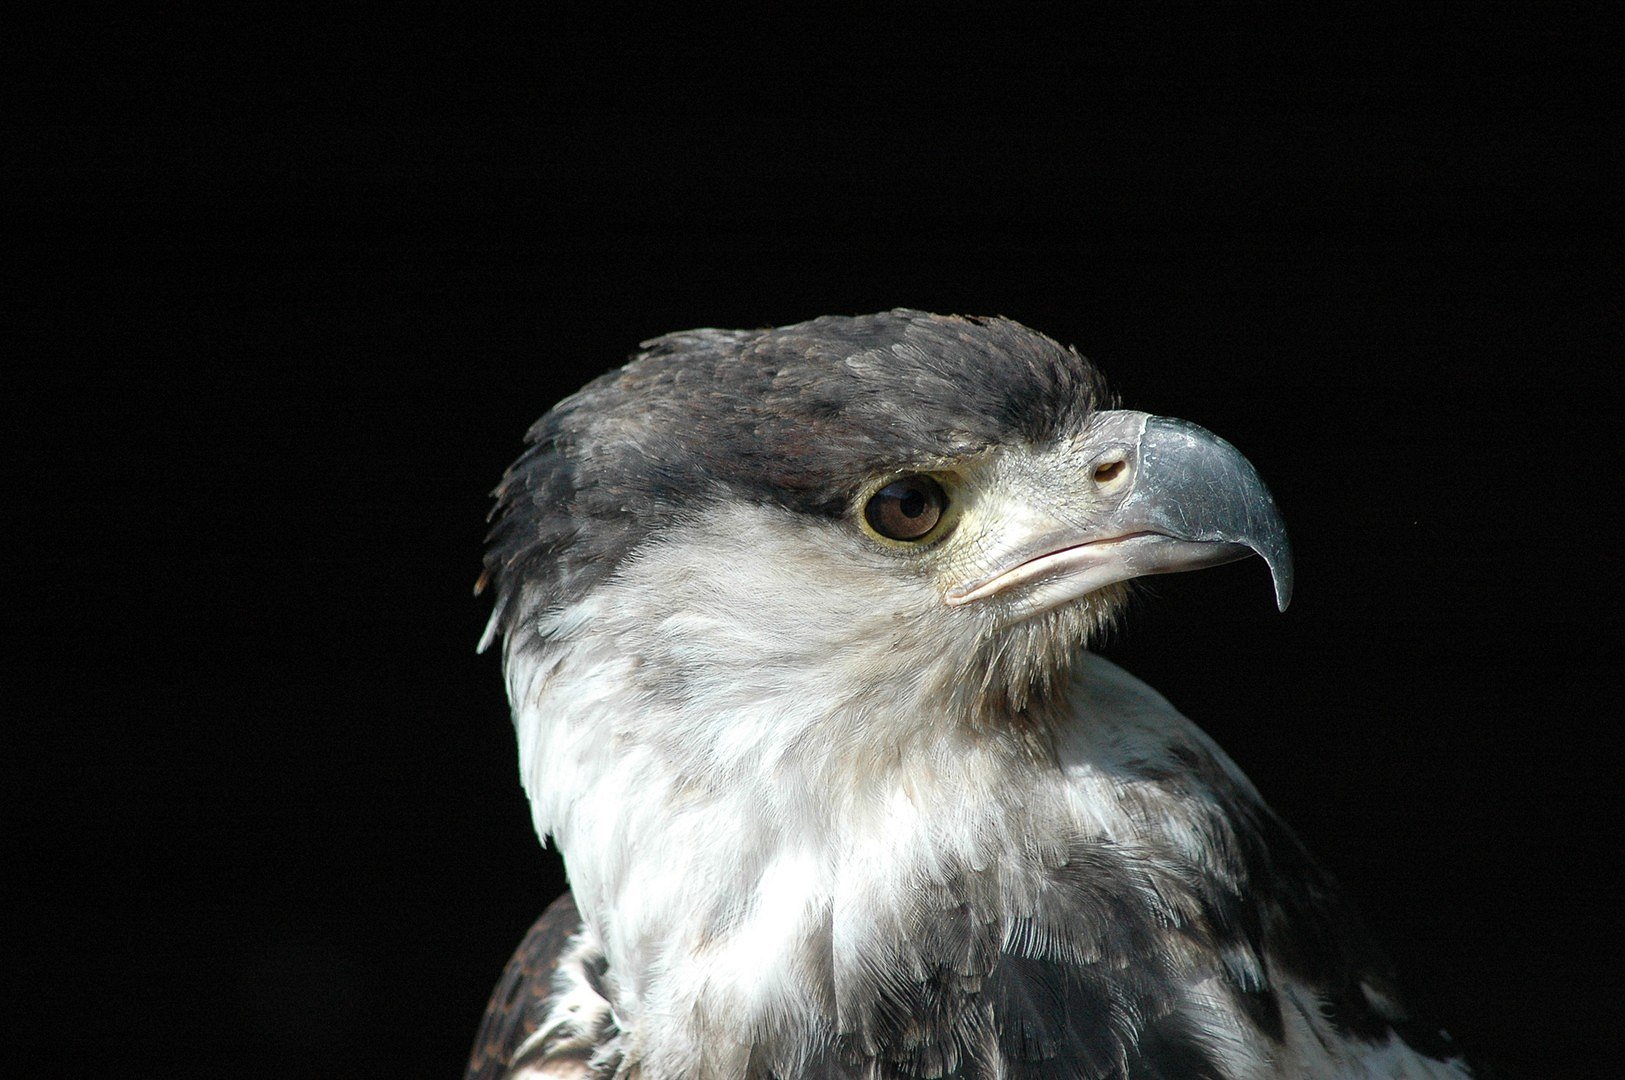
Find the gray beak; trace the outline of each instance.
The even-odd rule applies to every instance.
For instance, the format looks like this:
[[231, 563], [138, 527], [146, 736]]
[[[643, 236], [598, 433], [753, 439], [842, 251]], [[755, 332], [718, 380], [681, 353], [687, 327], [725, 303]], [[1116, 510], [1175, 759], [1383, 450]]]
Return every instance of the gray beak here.
[[1183, 420], [1128, 413], [1115, 413], [1121, 417], [1145, 416], [1138, 438], [1117, 443], [1125, 452], [1125, 464], [1133, 471], [1132, 484], [1117, 509], [1102, 525], [1123, 533], [1141, 530], [1174, 543], [1151, 547], [1165, 565], [1146, 565], [1145, 573], [1175, 572], [1216, 565], [1257, 553], [1269, 567], [1279, 610], [1285, 611], [1292, 597], [1293, 565], [1285, 526], [1273, 499], [1254, 466], [1230, 443], [1199, 426]]
[[1056, 498], [1057, 513], [1051, 524], [1000, 557], [987, 575], [949, 590], [946, 603], [956, 606], [1015, 589], [1025, 607], [1045, 607], [1076, 598], [1105, 585], [1137, 577], [1201, 569], [1258, 554], [1270, 567], [1278, 607], [1284, 612], [1292, 596], [1292, 560], [1285, 528], [1273, 499], [1253, 466], [1231, 444], [1193, 423], [1115, 409], [1095, 414], [1066, 460], [1063, 476], [1052, 472], [1048, 489]]

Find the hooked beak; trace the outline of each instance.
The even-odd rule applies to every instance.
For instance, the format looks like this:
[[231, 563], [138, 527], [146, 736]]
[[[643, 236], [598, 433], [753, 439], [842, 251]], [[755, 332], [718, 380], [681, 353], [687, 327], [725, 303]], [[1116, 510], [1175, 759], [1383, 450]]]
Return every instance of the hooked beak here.
[[996, 554], [991, 571], [949, 589], [944, 600], [953, 607], [1001, 594], [1019, 595], [1022, 609], [1040, 610], [1073, 600], [1107, 585], [1142, 576], [1200, 569], [1259, 554], [1270, 568], [1279, 610], [1285, 611], [1292, 593], [1292, 562], [1286, 532], [1275, 503], [1253, 466], [1229, 443], [1194, 423], [1115, 409], [1093, 415], [1079, 444], [1066, 457], [1066, 475], [1053, 478], [1053, 519]]

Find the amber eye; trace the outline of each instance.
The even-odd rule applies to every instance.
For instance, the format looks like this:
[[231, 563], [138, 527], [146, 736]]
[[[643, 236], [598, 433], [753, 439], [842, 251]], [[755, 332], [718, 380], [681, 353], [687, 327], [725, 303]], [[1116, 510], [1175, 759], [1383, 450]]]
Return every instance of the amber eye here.
[[940, 484], [929, 476], [915, 475], [898, 479], [875, 493], [865, 505], [863, 511], [866, 522], [879, 535], [893, 540], [911, 541], [923, 538], [935, 528], [947, 506], [947, 496]]

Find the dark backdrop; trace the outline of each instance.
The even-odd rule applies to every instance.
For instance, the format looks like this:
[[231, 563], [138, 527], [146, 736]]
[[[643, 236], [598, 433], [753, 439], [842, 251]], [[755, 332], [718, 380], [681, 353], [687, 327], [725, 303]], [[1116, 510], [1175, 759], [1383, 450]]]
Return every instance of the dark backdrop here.
[[1618, 150], [1590, 104], [1608, 59], [1587, 7], [1556, 5], [1301, 21], [1276, 8], [1127, 7], [1113, 25], [951, 21], [649, 26], [610, 8], [594, 26], [484, 16], [406, 24], [380, 11], [265, 23], [217, 13], [65, 26], [29, 45], [39, 73], [13, 118], [14, 219], [27, 226], [7, 303], [21, 379], [12, 398], [10, 531], [33, 539], [8, 603], [9, 840], [18, 849], [11, 1046], [60, 1070], [180, 1076], [455, 1076], [504, 956], [563, 880], [529, 828], [496, 657], [473, 654], [487, 605], [473, 597], [489, 491], [541, 411], [656, 333], [695, 326], [755, 327], [898, 306], [1010, 316], [1076, 346], [1103, 366], [1128, 405], [1200, 421], [1245, 449], [1277, 493], [1298, 549], [1298, 598], [1279, 616], [1258, 563], [1154, 581], [1106, 652], [1158, 687], [1220, 740], [1358, 897], [1421, 1005], [1510, 1076], [1573, 1075], [1620, 997], [1618, 896], [1597, 883], [1618, 858], [1614, 424], [1620, 273], [1603, 197]]

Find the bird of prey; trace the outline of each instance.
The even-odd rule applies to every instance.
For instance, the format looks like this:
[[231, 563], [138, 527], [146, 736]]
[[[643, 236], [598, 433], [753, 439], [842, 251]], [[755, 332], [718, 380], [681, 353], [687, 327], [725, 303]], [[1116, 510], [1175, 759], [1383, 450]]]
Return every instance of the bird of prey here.
[[484, 577], [496, 597], [486, 644], [500, 637], [523, 779], [538, 834], [563, 853], [571, 889], [531, 929], [495, 990], [468, 1069], [469, 1078], [1055, 1078], [1136, 1080], [1468, 1077], [1445, 1037], [1408, 1020], [1386, 962], [1334, 884], [1229, 758], [1154, 691], [1086, 648], [1122, 609], [1130, 579], [1262, 555], [1283, 610], [1293, 588], [1289, 544], [1273, 501], [1253, 467], [1232, 445], [1192, 423], [1117, 408], [1096, 369], [1075, 351], [1009, 320], [895, 311], [751, 331], [704, 329], [663, 336], [544, 415], [500, 484]]

